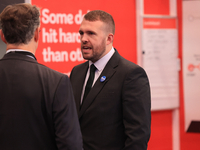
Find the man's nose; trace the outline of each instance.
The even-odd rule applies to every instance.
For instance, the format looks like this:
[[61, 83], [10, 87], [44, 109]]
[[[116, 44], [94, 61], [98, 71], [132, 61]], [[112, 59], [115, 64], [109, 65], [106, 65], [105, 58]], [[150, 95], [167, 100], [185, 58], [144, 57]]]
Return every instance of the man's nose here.
[[87, 43], [88, 41], [87, 35], [86, 34], [82, 34], [84, 35], [81, 35], [81, 40], [83, 43]]

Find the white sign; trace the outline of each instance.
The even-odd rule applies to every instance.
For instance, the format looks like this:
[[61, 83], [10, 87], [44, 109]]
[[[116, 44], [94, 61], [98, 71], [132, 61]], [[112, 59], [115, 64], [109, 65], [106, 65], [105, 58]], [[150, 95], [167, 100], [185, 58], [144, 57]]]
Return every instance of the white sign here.
[[183, 43], [183, 75], [184, 93], [185, 123], [185, 130], [187, 130], [192, 120], [193, 121], [200, 121], [200, 8], [200, 1], [183, 1]]
[[178, 74], [179, 68], [178, 61], [177, 56], [178, 58], [178, 49], [177, 42], [178, 44], [177, 30], [174, 26], [175, 19], [169, 20], [169, 25], [165, 26], [166, 23], [168, 23], [168, 19], [149, 19], [144, 22], [144, 27], [142, 31], [142, 49], [144, 53], [143, 56], [143, 66], [146, 71], [150, 81], [151, 92], [152, 102], [152, 110], [156, 110], [171, 109], [177, 108], [179, 105], [179, 83]]

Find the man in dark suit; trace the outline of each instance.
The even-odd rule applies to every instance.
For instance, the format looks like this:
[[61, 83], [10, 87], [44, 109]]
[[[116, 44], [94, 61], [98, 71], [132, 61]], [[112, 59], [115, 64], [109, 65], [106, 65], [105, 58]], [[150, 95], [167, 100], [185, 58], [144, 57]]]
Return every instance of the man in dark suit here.
[[38, 63], [34, 55], [38, 45], [39, 35], [40, 16], [39, 9], [35, 6], [23, 3], [25, 4], [20, 4], [10, 5], [5, 8], [0, 15], [0, 21], [2, 29], [0, 33], [2, 39], [7, 45], [7, 52], [4, 57], [0, 60], [0, 149], [3, 150], [82, 150], [82, 137], [81, 133], [71, 85], [69, 79], [66, 75], [59, 73]]
[[112, 47], [115, 30], [115, 26], [114, 21], [111, 15], [101, 10], [96, 10], [87, 13], [84, 17], [79, 30], [81, 42], [81, 49], [83, 57], [88, 61], [73, 68], [70, 77], [75, 98], [77, 110], [83, 138], [83, 146], [84, 150], [146, 150], [150, 136], [151, 110], [150, 90], [148, 78], [145, 72], [142, 68], [120, 56], [116, 49]]

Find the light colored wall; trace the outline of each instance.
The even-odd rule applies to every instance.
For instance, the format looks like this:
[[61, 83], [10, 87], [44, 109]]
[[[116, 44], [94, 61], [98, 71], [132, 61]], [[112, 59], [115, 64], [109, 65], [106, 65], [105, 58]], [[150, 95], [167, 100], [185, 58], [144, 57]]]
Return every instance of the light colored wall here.
[[1, 39], [0, 41], [0, 59], [3, 57], [6, 52], [6, 45]]

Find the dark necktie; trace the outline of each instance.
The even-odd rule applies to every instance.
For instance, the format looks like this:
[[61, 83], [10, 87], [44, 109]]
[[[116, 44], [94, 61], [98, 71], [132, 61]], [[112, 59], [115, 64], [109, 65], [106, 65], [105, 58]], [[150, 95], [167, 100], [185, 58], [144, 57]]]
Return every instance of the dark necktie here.
[[86, 86], [85, 85], [85, 90], [82, 102], [83, 105], [83, 100], [85, 99], [89, 92], [92, 86], [95, 74], [96, 68], [93, 63], [90, 67], [90, 73]]

